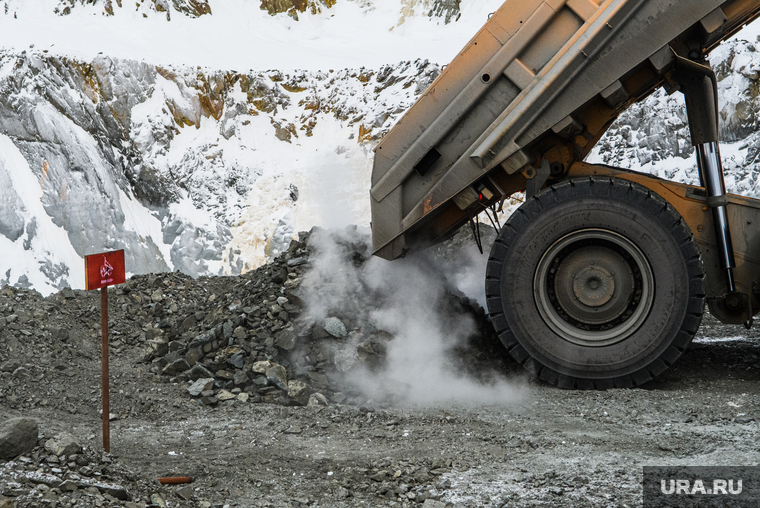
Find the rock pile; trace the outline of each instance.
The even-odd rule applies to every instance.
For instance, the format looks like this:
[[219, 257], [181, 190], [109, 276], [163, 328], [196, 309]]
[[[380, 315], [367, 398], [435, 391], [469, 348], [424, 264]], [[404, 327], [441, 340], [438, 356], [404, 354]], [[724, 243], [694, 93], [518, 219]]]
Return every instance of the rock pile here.
[[[333, 317], [320, 324], [301, 316], [306, 304], [295, 292], [302, 282], [309, 260], [308, 234], [301, 234], [298, 241], [293, 241], [288, 250], [270, 264], [237, 278], [224, 294], [212, 293], [205, 298], [205, 307], [187, 315], [173, 326], [152, 328], [145, 333], [151, 349], [145, 359], [151, 362], [151, 371], [169, 376], [171, 382], [188, 384], [187, 393], [208, 405], [242, 402], [265, 402], [279, 404], [318, 405], [327, 403], [327, 396], [334, 402], [345, 402], [333, 377], [335, 360], [309, 344], [315, 340], [336, 341], [348, 336], [343, 321]], [[365, 358], [377, 353], [367, 345]], [[337, 367], [345, 365], [346, 361], [338, 354]]]
[[[160, 325], [145, 332], [151, 349], [146, 358], [153, 372], [168, 376], [171, 382], [186, 383], [188, 394], [207, 405], [263, 402], [287, 405], [324, 405], [330, 403], [358, 405], [381, 405], [393, 402], [392, 395], [380, 400], [374, 400], [351, 385], [346, 375], [362, 369], [372, 372], [384, 368], [387, 350], [394, 338], [389, 332], [377, 328], [371, 316], [373, 298], [378, 300], [388, 295], [353, 294], [328, 306], [327, 317], [318, 319], [307, 313], [307, 301], [319, 298], [320, 288], [303, 289], [302, 285], [314, 253], [328, 236], [339, 252], [335, 270], [340, 270], [341, 263], [348, 263], [360, 269], [370, 256], [369, 240], [354, 230], [340, 234], [318, 231], [312, 235], [322, 239], [310, 243], [311, 233], [301, 233], [285, 252], [270, 264], [237, 278], [225, 294], [211, 293], [206, 299], [206, 307], [177, 320], [173, 326]], [[452, 360], [458, 370], [483, 378], [497, 366], [501, 371], [508, 362], [483, 310], [462, 295], [449, 294], [443, 303], [445, 312], [473, 316], [478, 329], [469, 344], [461, 344], [452, 349]], [[156, 306], [161, 305], [162, 291], [158, 288], [150, 295]], [[124, 291], [132, 291], [136, 285], [128, 284]], [[139, 293], [151, 293], [143, 288]]]

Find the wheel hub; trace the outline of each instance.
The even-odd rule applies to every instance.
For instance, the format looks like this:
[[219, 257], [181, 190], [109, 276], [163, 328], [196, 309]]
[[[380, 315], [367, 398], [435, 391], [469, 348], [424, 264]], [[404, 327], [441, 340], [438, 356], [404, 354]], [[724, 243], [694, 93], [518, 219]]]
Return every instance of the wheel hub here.
[[577, 344], [593, 346], [608, 345], [622, 340], [631, 335], [642, 324], [650, 310], [654, 286], [651, 268], [640, 250], [628, 239], [614, 232], [597, 229], [588, 229], [572, 233], [555, 242], [546, 252], [539, 263], [534, 282], [534, 292], [539, 311], [547, 324], [564, 339]]
[[568, 254], [557, 258], [557, 268], [554, 277], [554, 290], [558, 306], [573, 319], [583, 323], [594, 325], [606, 323], [620, 316], [625, 311], [628, 304], [627, 297], [635, 286], [635, 282], [631, 268], [623, 256], [614, 250], [604, 246], [591, 244], [577, 247]]
[[585, 305], [598, 307], [605, 304], [611, 299], [614, 294], [615, 283], [612, 274], [606, 270], [600, 268], [588, 267], [581, 271], [574, 277], [573, 290], [576, 298]]

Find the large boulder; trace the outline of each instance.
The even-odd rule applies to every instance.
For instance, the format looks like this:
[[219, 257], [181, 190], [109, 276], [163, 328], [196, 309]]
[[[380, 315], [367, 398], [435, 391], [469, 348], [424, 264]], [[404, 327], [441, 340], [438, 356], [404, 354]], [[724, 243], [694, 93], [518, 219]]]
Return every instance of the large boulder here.
[[12, 459], [19, 455], [30, 452], [33, 450], [37, 443], [39, 428], [37, 423], [34, 419], [28, 418], [15, 418], [4, 421], [0, 426], [0, 459]]

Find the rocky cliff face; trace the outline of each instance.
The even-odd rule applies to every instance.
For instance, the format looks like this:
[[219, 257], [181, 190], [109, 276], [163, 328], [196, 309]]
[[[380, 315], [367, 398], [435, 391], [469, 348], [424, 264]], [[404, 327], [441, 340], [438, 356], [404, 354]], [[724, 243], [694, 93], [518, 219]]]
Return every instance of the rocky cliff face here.
[[[187, 68], [158, 68], [146, 64], [101, 57], [89, 64], [39, 53], [0, 56], [0, 139], [5, 147], [0, 158], [0, 238], [22, 256], [34, 255], [40, 268], [31, 275], [16, 267], [1, 267], [4, 283], [56, 287], [77, 283], [81, 255], [125, 247], [128, 270], [135, 273], [176, 270], [192, 275], [241, 272], [252, 268], [285, 249], [296, 226], [311, 227], [307, 222], [298, 223], [296, 201], [305, 196], [303, 215], [325, 198], [302, 190], [310, 179], [319, 179], [310, 161], [326, 155], [344, 161], [348, 168], [364, 172], [359, 181], [345, 181], [351, 196], [364, 195], [369, 149], [437, 75], [438, 67], [420, 60], [382, 68], [287, 74], [276, 71], [255, 73], [209, 72]], [[68, 249], [43, 248], [42, 243], [53, 231], [64, 232]], [[40, 189], [39, 202], [30, 203], [25, 183], [33, 182]], [[300, 162], [288, 160], [288, 151], [310, 157]], [[286, 164], [273, 163], [272, 159], [285, 158]]]

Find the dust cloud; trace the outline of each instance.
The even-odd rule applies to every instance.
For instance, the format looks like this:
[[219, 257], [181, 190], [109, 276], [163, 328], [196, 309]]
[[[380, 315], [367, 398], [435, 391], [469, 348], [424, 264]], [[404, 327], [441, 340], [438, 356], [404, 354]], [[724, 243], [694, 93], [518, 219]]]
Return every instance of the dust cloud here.
[[[347, 337], [336, 340], [332, 354], [341, 356], [346, 384], [374, 401], [428, 405], [444, 403], [512, 403], [522, 398], [517, 383], [506, 381], [504, 365], [509, 365], [508, 355], [495, 336], [482, 309], [476, 309], [485, 302], [483, 286], [487, 254], [480, 255], [476, 247], [466, 247], [464, 239], [455, 238], [443, 246], [391, 262], [372, 256], [370, 231], [353, 226], [340, 230], [315, 230], [310, 236], [311, 268], [300, 288], [309, 314], [316, 324], [335, 316], [346, 325]], [[383, 349], [383, 362], [364, 361], [365, 351]]]

